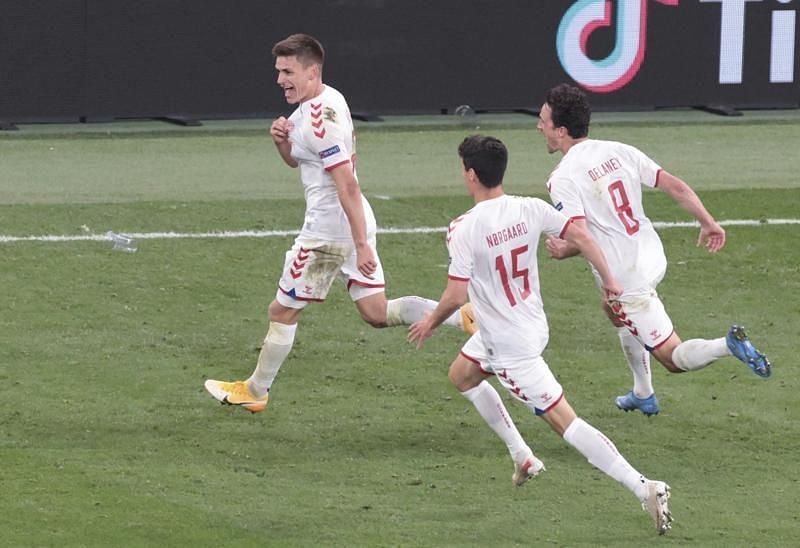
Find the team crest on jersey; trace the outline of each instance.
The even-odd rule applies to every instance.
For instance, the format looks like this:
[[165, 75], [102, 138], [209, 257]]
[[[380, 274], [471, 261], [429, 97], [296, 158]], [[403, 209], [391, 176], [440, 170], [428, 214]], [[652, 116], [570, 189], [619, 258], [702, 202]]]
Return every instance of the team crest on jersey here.
[[336, 111], [332, 108], [326, 106], [323, 110], [323, 115], [324, 119], [329, 121], [333, 123], [337, 123], [337, 115]]
[[563, 203], [561, 202], [559, 202], [554, 206], [556, 210], [561, 211], [563, 208]]
[[328, 157], [338, 153], [341, 151], [339, 146], [338, 145], [334, 145], [334, 146], [319, 152], [319, 158], [324, 159]]

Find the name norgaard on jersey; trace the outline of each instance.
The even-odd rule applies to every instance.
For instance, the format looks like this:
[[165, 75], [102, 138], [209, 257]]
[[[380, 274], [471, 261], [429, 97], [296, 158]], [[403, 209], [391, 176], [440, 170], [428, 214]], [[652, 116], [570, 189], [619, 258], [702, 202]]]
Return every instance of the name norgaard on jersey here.
[[621, 168], [621, 162], [616, 158], [612, 158], [596, 167], [589, 169], [587, 173], [594, 182], [606, 175]]
[[527, 225], [524, 221], [486, 236], [487, 243], [490, 248], [526, 234], [528, 234], [528, 229]]

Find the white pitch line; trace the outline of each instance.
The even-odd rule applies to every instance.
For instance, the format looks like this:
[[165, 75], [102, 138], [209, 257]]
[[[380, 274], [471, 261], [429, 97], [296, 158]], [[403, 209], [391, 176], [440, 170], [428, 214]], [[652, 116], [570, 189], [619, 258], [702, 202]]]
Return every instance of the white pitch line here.
[[[196, 239], [255, 238], [261, 238], [295, 236], [300, 231], [294, 230], [246, 230], [244, 231], [224, 231], [193, 233], [169, 232], [150, 232], [146, 233], [126, 232], [127, 236], [139, 240]], [[0, 243], [29, 242], [65, 242], [88, 241], [111, 241], [111, 236], [107, 234], [79, 234], [77, 235], [36, 235], [22, 236], [0, 235]], [[777, 219], [749, 220], [748, 219], [719, 221], [722, 226], [763, 226], [786, 225], [800, 225], [800, 219]], [[379, 234], [424, 234], [445, 232], [448, 227], [390, 227], [377, 229]], [[656, 222], [652, 224], [659, 229], [700, 227], [697, 222]]]

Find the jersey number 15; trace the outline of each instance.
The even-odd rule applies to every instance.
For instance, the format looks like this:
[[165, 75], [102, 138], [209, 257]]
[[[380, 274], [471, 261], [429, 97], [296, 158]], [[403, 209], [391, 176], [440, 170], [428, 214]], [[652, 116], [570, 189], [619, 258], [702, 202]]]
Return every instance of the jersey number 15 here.
[[[520, 269], [518, 263], [520, 255], [528, 251], [528, 246], [525, 245], [511, 250], [511, 273], [513, 278], [522, 278], [523, 282], [523, 290], [521, 294], [521, 299], [525, 300], [530, 294], [529, 269], [525, 268]], [[503, 255], [498, 255], [495, 260], [495, 266], [500, 276], [501, 282], [506, 296], [511, 306], [516, 306], [517, 301], [512, 291], [509, 278], [508, 271]]]

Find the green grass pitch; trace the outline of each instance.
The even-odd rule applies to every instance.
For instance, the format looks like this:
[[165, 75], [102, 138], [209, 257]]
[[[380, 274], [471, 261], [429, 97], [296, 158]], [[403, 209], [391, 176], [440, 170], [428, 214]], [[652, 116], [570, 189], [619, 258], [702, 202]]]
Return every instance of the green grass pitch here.
[[[360, 321], [343, 288], [336, 285], [327, 302], [304, 311], [293, 352], [278, 375], [269, 410], [255, 415], [218, 405], [201, 388], [204, 378], [244, 378], [251, 372], [266, 328], [266, 313], [291, 237], [224, 239], [143, 239], [136, 254], [112, 252], [109, 241], [0, 242], [0, 544], [7, 546], [435, 546], [768, 546], [794, 546], [800, 527], [800, 489], [797, 345], [800, 308], [799, 225], [728, 226], [728, 246], [716, 257], [695, 248], [696, 228], [661, 229], [670, 265], [660, 292], [682, 338], [721, 336], [733, 322], [741, 322], [774, 363], [773, 377], [765, 382], [731, 357], [695, 374], [671, 375], [654, 363], [654, 381], [664, 411], [655, 418], [617, 411], [612, 400], [631, 386], [615, 334], [601, 312], [588, 268], [580, 258], [556, 263], [540, 253], [542, 290], [552, 335], [545, 355], [578, 413], [612, 438], [631, 463], [648, 476], [670, 482], [675, 528], [661, 539], [628, 491], [596, 470], [522, 406], [505, 398], [521, 431], [547, 465], [547, 472], [521, 488], [511, 487], [512, 464], [503, 445], [447, 380], [446, 369], [464, 339], [460, 333], [442, 330], [419, 353], [405, 342], [405, 329], [374, 330]], [[261, 121], [163, 132], [155, 125], [126, 125], [118, 130], [29, 129], [1, 137], [0, 236], [105, 234], [107, 230], [134, 232], [297, 229], [304, 205], [296, 172], [280, 164]], [[591, 135], [637, 144], [671, 171], [691, 182], [718, 220], [800, 218], [799, 118], [728, 122], [698, 114], [679, 119], [642, 115], [637, 122], [601, 115]], [[471, 129], [455, 125], [402, 123], [359, 127], [359, 176], [383, 227], [442, 226], [471, 205], [461, 185], [456, 146]], [[436, 299], [445, 285], [446, 254], [442, 234], [389, 234], [378, 237], [390, 297], [413, 293]], [[543, 181], [558, 158], [546, 155], [533, 118], [483, 117], [479, 131], [503, 138], [511, 152], [507, 191], [543, 196]], [[653, 221], [686, 221], [688, 216], [657, 191], [645, 203]]]

